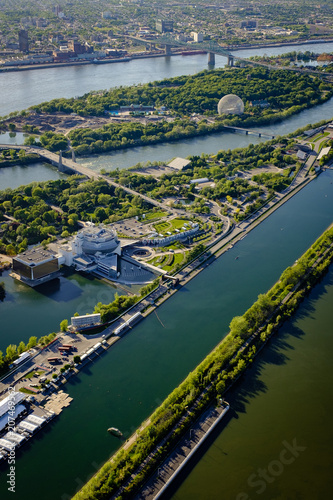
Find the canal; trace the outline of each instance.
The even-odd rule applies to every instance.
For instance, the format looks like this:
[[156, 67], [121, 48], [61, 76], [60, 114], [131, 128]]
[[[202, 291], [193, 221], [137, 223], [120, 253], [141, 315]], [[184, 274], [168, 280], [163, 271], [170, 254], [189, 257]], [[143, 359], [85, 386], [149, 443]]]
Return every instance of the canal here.
[[[79, 163], [97, 172], [103, 169], [107, 171], [128, 168], [140, 162], [144, 164], [148, 161], [152, 162], [157, 161], [169, 162], [174, 157], [186, 157], [190, 155], [197, 155], [215, 153], [223, 149], [232, 149], [244, 147], [261, 142], [267, 141], [267, 138], [260, 138], [253, 135], [238, 134], [227, 132], [223, 132], [172, 143], [165, 143], [121, 150], [101, 155], [96, 155], [84, 158], [77, 158]], [[40, 180], [54, 180], [66, 176], [49, 164], [39, 162], [28, 166], [17, 165], [13, 167], [0, 169], [0, 189], [15, 188], [23, 184]], [[289, 118], [283, 122], [260, 127], [260, 131], [275, 135], [286, 135], [310, 123], [316, 123], [322, 120], [330, 120], [333, 116], [333, 97], [328, 102], [302, 112]], [[23, 134], [17, 134], [17, 137], [6, 138], [0, 135], [0, 141], [7, 141], [12, 144], [20, 144], [24, 141]]]
[[[284, 268], [292, 263], [333, 220], [333, 171], [328, 171], [322, 174], [267, 219], [234, 247], [193, 280], [158, 310], [159, 321], [156, 315], [152, 315], [136, 327], [133, 332], [116, 344], [111, 351], [70, 381], [66, 389], [74, 399], [70, 408], [64, 410], [60, 417], [18, 454], [16, 466], [17, 472], [17, 495], [30, 500], [43, 497], [47, 490], [49, 500], [68, 499], [74, 492], [119, 446], [119, 441], [107, 433], [107, 428], [111, 426], [119, 427], [127, 438], [140, 423], [187, 374], [217, 343], [228, 332], [228, 325], [233, 316], [242, 314], [256, 298], [258, 294], [267, 290], [276, 280]], [[9, 498], [5, 483], [0, 481], [0, 498]], [[316, 390], [324, 397], [319, 383]], [[55, 473], [62, 481], [54, 481]], [[52, 480], [52, 490], [48, 486]]]

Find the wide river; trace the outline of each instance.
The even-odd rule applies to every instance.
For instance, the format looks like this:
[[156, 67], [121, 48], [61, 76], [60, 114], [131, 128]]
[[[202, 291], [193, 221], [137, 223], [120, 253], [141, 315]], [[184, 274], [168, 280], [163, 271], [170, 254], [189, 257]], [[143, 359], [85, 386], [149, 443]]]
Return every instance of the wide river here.
[[[327, 171], [305, 188], [161, 307], [157, 312], [164, 327], [153, 314], [100, 359], [75, 377], [66, 388], [74, 400], [52, 424], [18, 453], [16, 465], [16, 496], [28, 500], [65, 500], [71, 496], [119, 446], [119, 440], [107, 434], [106, 429], [111, 426], [119, 427], [127, 437], [218, 342], [227, 332], [232, 316], [242, 314], [258, 296], [274, 283], [283, 269], [292, 263], [333, 220], [333, 171]], [[329, 388], [324, 382], [331, 374], [329, 362], [331, 322], [321, 322], [322, 311], [312, 295], [308, 301], [309, 323], [318, 318], [313, 329], [324, 332], [320, 337], [284, 330], [281, 340], [274, 340], [268, 350], [260, 358], [229, 396], [234, 409], [226, 428], [219, 439], [227, 436], [220, 453], [224, 463], [217, 455], [209, 459], [217, 463], [210, 477], [198, 467], [199, 481], [194, 472], [177, 494], [185, 498], [206, 499], [235, 498], [241, 492], [255, 498], [255, 489], [249, 487], [246, 479], [260, 467], [267, 468], [282, 450], [282, 441], [292, 442], [294, 438], [307, 449], [284, 474], [294, 475], [293, 486], [290, 478], [268, 484], [281, 491], [266, 489], [260, 498], [325, 498], [329, 495], [307, 497], [301, 481], [330, 484], [329, 452], [321, 463], [317, 462], [325, 445], [329, 451], [332, 436], [327, 399]], [[0, 77], [35, 78], [50, 70], [6, 74]], [[0, 499], [12, 498], [6, 486], [6, 469], [1, 469]], [[302, 369], [292, 379], [292, 369], [287, 367], [295, 360]], [[181, 73], [185, 73], [184, 64], [194, 64], [195, 58], [180, 58]], [[26, 339], [35, 332], [22, 328], [22, 340]], [[328, 300], [328, 282], [319, 294]], [[177, 58], [154, 59], [172, 65]], [[302, 466], [306, 453], [316, 459]], [[89, 88], [105, 88], [111, 85], [95, 85], [93, 81]], [[47, 317], [43, 321], [46, 332], [50, 330]], [[95, 67], [83, 66], [81, 70], [97, 71]], [[64, 68], [70, 77], [76, 68]], [[164, 77], [154, 71], [153, 80]], [[322, 115], [308, 121], [314, 122], [322, 119]], [[107, 66], [97, 67], [98, 70], [108, 71]], [[40, 100], [56, 96], [40, 95]], [[227, 471], [225, 479], [221, 472], [225, 466]], [[39, 310], [38, 300], [36, 306], [36, 323]], [[315, 46], [306, 46], [306, 50], [316, 50]], [[315, 428], [317, 439], [310, 437]], [[88, 91], [80, 88], [75, 95]], [[125, 72], [132, 62], [123, 65]], [[318, 440], [323, 447], [314, 448]], [[38, 83], [34, 97], [38, 98]], [[325, 44], [325, 51], [333, 50]], [[306, 331], [305, 325], [296, 327]], [[297, 400], [297, 392], [304, 395]], [[52, 83], [46, 79], [46, 88]]]

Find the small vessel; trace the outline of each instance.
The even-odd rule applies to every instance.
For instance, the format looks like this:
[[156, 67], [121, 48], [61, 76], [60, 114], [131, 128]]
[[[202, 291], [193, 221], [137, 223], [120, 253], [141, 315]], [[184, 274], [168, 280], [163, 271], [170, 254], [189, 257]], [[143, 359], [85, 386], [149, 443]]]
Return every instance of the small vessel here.
[[122, 437], [123, 436], [122, 432], [118, 429], [114, 427], [111, 427], [107, 429], [108, 432], [118, 437]]

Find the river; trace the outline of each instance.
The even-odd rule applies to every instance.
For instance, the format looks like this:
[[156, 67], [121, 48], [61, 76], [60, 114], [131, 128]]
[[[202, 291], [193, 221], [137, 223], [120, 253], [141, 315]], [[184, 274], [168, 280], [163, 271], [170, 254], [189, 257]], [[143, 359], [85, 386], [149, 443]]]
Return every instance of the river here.
[[[30, 106], [57, 97], [72, 97], [83, 94], [91, 90], [108, 88], [123, 85], [129, 85], [167, 78], [184, 74], [193, 74], [208, 67], [206, 54], [193, 56], [179, 56], [150, 58], [115, 64], [75, 66], [5, 73], [0, 73], [1, 90], [0, 103], [0, 116], [16, 110], [25, 109]], [[222, 149], [231, 149], [265, 141], [265, 138], [229, 133], [220, 133], [173, 143], [166, 143], [117, 151], [108, 154], [79, 159], [79, 163], [97, 171], [101, 169], [112, 170], [131, 167], [139, 162], [168, 161], [177, 156], [186, 157], [191, 154], [214, 153]], [[261, 127], [261, 131], [279, 135], [284, 135], [310, 123], [315, 123], [323, 119], [330, 120], [333, 116], [333, 98], [329, 102], [298, 114], [281, 123]], [[4, 189], [8, 187], [14, 188], [25, 182], [57, 178], [57, 172], [39, 163], [25, 167], [17, 166], [15, 176], [0, 174], [0, 188]], [[327, 52], [333, 51], [333, 42], [306, 45], [242, 50], [235, 53], [243, 58], [262, 54], [277, 55], [294, 50], [304, 51]], [[17, 133], [15, 137], [7, 133], [0, 135], [0, 142], [12, 144], [23, 144], [24, 134]], [[216, 56], [216, 68], [225, 66], [227, 58]], [[46, 168], [41, 177], [42, 168]], [[38, 173], [35, 168], [38, 164]]]
[[[233, 389], [225, 395], [231, 406], [230, 419], [223, 430], [176, 492], [168, 491], [168, 498], [175, 500], [204, 500], [208, 499], [231, 500], [260, 500], [285, 499], [320, 500], [330, 498], [333, 482], [331, 473], [333, 464], [332, 456], [333, 436], [331, 421], [333, 401], [330, 396], [333, 373], [331, 358], [333, 347], [332, 325], [333, 317], [332, 307], [333, 297], [333, 267], [330, 272], [303, 303], [294, 317], [287, 322]], [[295, 442], [298, 448], [293, 456], [289, 449]]]
[[[121, 86], [127, 86], [140, 83], [145, 83], [186, 74], [193, 74], [208, 68], [208, 56], [200, 54], [193, 56], [178, 56], [135, 59], [125, 63], [117, 63], [98, 65], [93, 64], [80, 66], [73, 66], [14, 72], [0, 73], [1, 90], [0, 101], [0, 117], [15, 111], [20, 111], [34, 105], [56, 98], [68, 98], [82, 95], [92, 90], [98, 90]], [[247, 49], [236, 51], [235, 55], [247, 58], [257, 55], [277, 55], [295, 50], [300, 51], [333, 52], [333, 42], [328, 43], [308, 44], [282, 47]], [[216, 56], [215, 68], [225, 67], [227, 60], [224, 56]]]
[[[200, 155], [204, 153], [211, 154], [223, 149], [232, 149], [245, 147], [252, 143], [256, 144], [268, 140], [263, 137], [259, 138], [253, 135], [237, 134], [229, 132], [223, 132], [172, 143], [165, 143], [121, 150], [110, 153], [83, 158], [78, 158], [78, 163], [96, 171], [103, 169], [107, 171], [128, 168], [138, 163], [161, 161], [168, 163], [173, 157], [186, 157], [190, 155]], [[40, 180], [51, 180], [61, 178], [65, 175], [49, 164], [38, 162], [27, 166], [17, 165], [11, 168], [0, 169], [0, 189], [15, 188], [23, 184]], [[310, 123], [316, 123], [324, 119], [329, 120], [333, 118], [333, 97], [325, 103], [297, 114], [280, 123], [272, 124], [260, 127], [261, 132], [266, 132], [275, 136], [288, 134]], [[13, 138], [8, 136], [0, 135], [0, 142], [5, 141], [11, 144], [22, 144], [24, 140], [23, 134], [18, 134]]]
[[[283, 269], [292, 263], [333, 220], [333, 172], [329, 171], [322, 174], [253, 231], [249, 235], [197, 277], [159, 309], [158, 313], [164, 328], [154, 314], [137, 326], [133, 332], [112, 348], [110, 352], [72, 379], [66, 389], [74, 399], [70, 407], [28, 445], [18, 452], [16, 466], [16, 496], [28, 500], [43, 499], [66, 500], [117, 448], [120, 442], [105, 431], [110, 426], [117, 426], [128, 436], [137, 426], [212, 348], [227, 332], [229, 323], [233, 316], [240, 314], [263, 292], [273, 284]], [[5, 500], [11, 497], [7, 489], [5, 474], [6, 470], [1, 468], [0, 497]], [[7, 73], [22, 78], [42, 79], [39, 70], [20, 73]], [[313, 378], [319, 398], [325, 399], [326, 392], [321, 390], [321, 380], [314, 371]], [[22, 325], [23, 339], [35, 333]], [[43, 322], [46, 332], [51, 330], [46, 314]], [[245, 472], [239, 487], [244, 491], [247, 476]], [[172, 65], [177, 58], [172, 57], [164, 63]], [[187, 59], [180, 58], [182, 73]], [[322, 434], [329, 432], [329, 427], [321, 426]], [[38, 322], [39, 304], [37, 300], [35, 309]], [[64, 68], [69, 76], [74, 68]], [[197, 56], [186, 64], [195, 64]], [[154, 73], [153, 79], [160, 79], [161, 75]], [[246, 136], [233, 136], [241, 141]], [[46, 78], [46, 88], [52, 82]], [[39, 97], [37, 84], [35, 98]], [[12, 316], [13, 325], [18, 320]], [[314, 122], [324, 117], [319, 118], [308, 120]], [[282, 439], [289, 439], [287, 432]], [[292, 411], [292, 399], [288, 407]], [[261, 453], [265, 453], [265, 441]], [[64, 315], [60, 312], [59, 323]], [[290, 387], [285, 379], [286, 390]], [[321, 471], [313, 471], [319, 476]], [[331, 50], [325, 45], [325, 51]], [[237, 441], [237, 434], [232, 438]], [[91, 88], [95, 81], [90, 82]]]
[[[111, 426], [120, 428], [127, 438], [138, 425], [187, 374], [217, 343], [227, 332], [229, 323], [233, 316], [242, 314], [256, 298], [258, 294], [267, 290], [276, 280], [284, 268], [292, 263], [333, 220], [333, 171], [323, 173], [267, 219], [234, 247], [193, 280], [160, 308], [158, 313], [161, 323], [154, 314], [136, 327], [134, 331], [119, 342], [101, 359], [84, 370], [68, 384], [66, 389], [74, 399], [70, 407], [64, 410], [60, 417], [18, 454], [17, 467], [17, 496], [29, 500], [44, 498], [46, 490], [49, 500], [65, 500], [113, 453], [119, 444], [117, 439], [107, 434], [106, 429]], [[9, 498], [5, 484], [1, 481], [0, 498]], [[317, 391], [325, 398], [318, 380]], [[62, 481], [55, 481], [55, 473]]]

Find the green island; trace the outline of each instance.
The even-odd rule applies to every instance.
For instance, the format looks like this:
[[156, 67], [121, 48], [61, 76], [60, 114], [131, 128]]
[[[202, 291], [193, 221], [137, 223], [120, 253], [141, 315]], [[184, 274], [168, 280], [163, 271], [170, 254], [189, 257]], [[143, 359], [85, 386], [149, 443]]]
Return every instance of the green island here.
[[[327, 270], [333, 259], [333, 229], [331, 225], [300, 258], [283, 272], [277, 282], [267, 293], [259, 295], [257, 301], [241, 316], [234, 317], [231, 322], [229, 333], [218, 345], [187, 377], [150, 416], [136, 433], [135, 438], [127, 447], [123, 446], [73, 498], [79, 500], [107, 499], [112, 495], [119, 499], [132, 498], [150, 475], [161, 463], [191, 425], [208, 406], [214, 404], [245, 370], [251, 363], [256, 354], [279, 328], [285, 320], [293, 314], [300, 303]], [[163, 439], [163, 446], [159, 445]]]
[[[227, 126], [250, 127], [279, 122], [303, 110], [325, 102], [333, 95], [331, 84], [322, 79], [320, 75], [301, 74], [285, 69], [268, 69], [264, 67], [249, 67], [244, 68], [205, 70], [195, 75], [170, 78], [151, 83], [88, 93], [81, 97], [66, 99], [55, 99], [30, 108], [15, 116], [11, 116], [1, 122], [1, 128], [26, 132], [33, 130], [39, 135], [31, 135], [24, 140], [26, 145], [36, 145], [52, 151], [65, 151], [71, 149], [78, 155], [88, 155], [152, 144], [182, 140], [186, 138], [215, 133], [223, 130]], [[230, 94], [236, 94], [244, 102], [244, 111], [242, 115], [218, 114], [217, 108], [220, 98]], [[133, 107], [144, 109], [149, 106], [153, 111], [136, 111], [118, 115], [118, 111], [123, 107]], [[62, 125], [53, 125], [58, 116], [63, 116]], [[39, 121], [41, 126], [36, 126], [36, 117]], [[90, 117], [94, 117], [94, 126], [91, 123]]]

